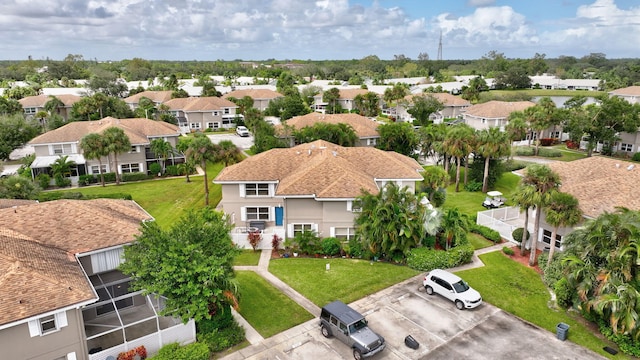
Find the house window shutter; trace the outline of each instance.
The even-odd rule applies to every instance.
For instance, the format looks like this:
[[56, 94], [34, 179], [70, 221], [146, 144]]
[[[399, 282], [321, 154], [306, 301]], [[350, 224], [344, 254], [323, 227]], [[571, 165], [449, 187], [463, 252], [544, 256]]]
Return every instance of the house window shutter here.
[[242, 207], [241, 210], [241, 221], [246, 221], [247, 219], [247, 214], [246, 207]]
[[270, 207], [269, 210], [269, 219], [270, 221], [274, 221], [275, 219], [275, 207]]
[[352, 211], [352, 209], [353, 201], [347, 201], [347, 211]]
[[335, 227], [330, 227], [330, 237], [335, 237]]
[[294, 225], [292, 224], [287, 224], [287, 236], [291, 238], [295, 237], [294, 236]]
[[319, 235], [318, 232], [318, 224], [314, 223], [313, 225], [312, 223], [312, 230], [317, 234], [315, 235]]
[[28, 322], [28, 325], [30, 336], [31, 337], [39, 336], [40, 334], [40, 325], [38, 320], [36, 319], [37, 320], [32, 320]]
[[64, 312], [57, 313], [56, 316], [56, 324], [58, 329], [68, 326], [67, 315], [66, 317], [66, 312], [62, 311]]
[[72, 353], [68, 353], [66, 357], [67, 360], [77, 360], [76, 353], [74, 352], [70, 352]]
[[246, 197], [246, 191], [245, 184], [240, 184], [239, 187], [240, 194], [239, 194], [242, 198]]

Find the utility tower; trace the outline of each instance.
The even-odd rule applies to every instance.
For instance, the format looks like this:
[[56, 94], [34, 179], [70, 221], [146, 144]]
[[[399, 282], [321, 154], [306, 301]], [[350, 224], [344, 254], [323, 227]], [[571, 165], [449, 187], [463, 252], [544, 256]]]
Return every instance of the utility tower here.
[[438, 46], [437, 60], [442, 60], [442, 32], [440, 31], [439, 45]]

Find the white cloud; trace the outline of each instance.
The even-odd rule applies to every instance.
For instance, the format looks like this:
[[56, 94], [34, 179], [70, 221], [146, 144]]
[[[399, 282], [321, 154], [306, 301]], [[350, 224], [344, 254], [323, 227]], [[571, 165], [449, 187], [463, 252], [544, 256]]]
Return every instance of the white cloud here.
[[481, 7], [493, 5], [495, 4], [495, 0], [468, 0], [467, 3], [468, 6], [477, 7]]

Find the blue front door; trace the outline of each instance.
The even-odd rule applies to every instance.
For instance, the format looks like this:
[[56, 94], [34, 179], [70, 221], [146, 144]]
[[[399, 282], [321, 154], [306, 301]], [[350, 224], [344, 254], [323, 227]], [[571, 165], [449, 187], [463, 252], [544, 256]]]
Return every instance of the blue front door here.
[[283, 224], [283, 207], [275, 207], [275, 225], [278, 226], [282, 226]]

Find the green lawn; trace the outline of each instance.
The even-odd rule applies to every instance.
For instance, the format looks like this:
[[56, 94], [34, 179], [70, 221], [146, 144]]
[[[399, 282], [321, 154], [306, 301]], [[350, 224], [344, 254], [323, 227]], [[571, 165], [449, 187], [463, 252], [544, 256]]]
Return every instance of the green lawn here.
[[[284, 258], [270, 261], [269, 271], [306, 297], [318, 306], [323, 306], [332, 301], [339, 300], [349, 303], [380, 290], [419, 274], [419, 272], [404, 266], [400, 266], [387, 263], [352, 259], [322, 259], [300, 258]], [[330, 270], [326, 272], [325, 267], [327, 263], [330, 264]]]
[[[570, 315], [564, 310], [550, 307], [550, 294], [537, 272], [510, 259], [500, 252], [494, 252], [479, 256], [486, 266], [456, 273], [463, 278], [474, 288], [480, 292], [485, 301], [538, 326], [555, 333], [557, 324], [563, 322], [570, 325], [568, 336], [569, 340], [604, 356], [613, 357], [602, 350], [603, 346], [612, 346], [609, 342], [600, 338], [580, 322], [576, 321], [576, 315]], [[626, 358], [621, 353], [615, 358]]]
[[234, 262], [234, 266], [257, 266], [261, 255], [261, 251], [255, 251], [251, 250], [243, 250], [239, 255], [235, 257]]
[[239, 313], [265, 338], [269, 337], [314, 318], [317, 314], [311, 314], [257, 274], [251, 271], [236, 271], [236, 277], [239, 284], [240, 292]]
[[[462, 184], [460, 184], [460, 192], [455, 192], [455, 183], [447, 187], [446, 199], [443, 208], [445, 209], [458, 208], [461, 212], [475, 218], [476, 212], [487, 210], [481, 205], [487, 194], [480, 192], [469, 192], [464, 190]], [[503, 173], [496, 183], [495, 189], [489, 189], [501, 191], [507, 199], [516, 187], [520, 179], [519, 176], [509, 172]]]
[[469, 232], [471, 233], [466, 234], [469, 241], [474, 248], [475, 250], [480, 249], [488, 247], [494, 245], [493, 241], [488, 240], [482, 236], [478, 234]]

